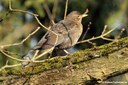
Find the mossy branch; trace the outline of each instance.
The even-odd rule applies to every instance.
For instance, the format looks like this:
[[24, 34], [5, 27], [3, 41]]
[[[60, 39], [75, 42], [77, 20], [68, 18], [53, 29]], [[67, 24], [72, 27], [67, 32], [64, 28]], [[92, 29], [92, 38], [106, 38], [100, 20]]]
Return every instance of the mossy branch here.
[[[128, 57], [128, 37], [126, 37], [108, 44], [94, 48], [89, 49], [81, 51], [79, 51], [69, 56], [61, 57], [57, 57], [45, 60], [41, 63], [35, 63], [33, 66], [33, 67], [22, 68], [18, 70], [14, 69], [10, 70], [2, 70], [0, 73], [1, 77], [0, 78], [4, 77], [2, 76], [6, 77], [5, 81], [4, 78], [1, 83], [7, 81], [11, 83], [11, 81], [9, 81], [11, 75], [11, 79], [16, 80], [14, 81], [19, 82], [21, 81], [20, 78], [18, 79], [13, 79], [13, 77], [19, 77], [24, 74], [24, 78], [23, 75], [22, 77], [25, 81], [28, 77], [29, 76], [31, 76], [28, 82], [29, 83], [34, 83], [38, 82], [39, 85], [41, 82], [45, 82], [46, 84], [51, 83], [53, 84], [53, 81], [55, 85], [55, 83], [59, 83], [64, 84], [65, 82], [68, 84], [72, 83], [72, 84], [76, 82], [81, 83], [87, 83], [91, 81], [95, 81], [94, 83], [99, 82], [101, 83], [108, 78], [113, 76], [118, 75], [123, 73], [128, 72], [128, 61], [127, 63]], [[35, 79], [35, 81], [33, 81], [31, 80]], [[41, 74], [40, 75], [40, 76], [37, 75]], [[50, 80], [48, 79], [49, 77], [50, 79]]]

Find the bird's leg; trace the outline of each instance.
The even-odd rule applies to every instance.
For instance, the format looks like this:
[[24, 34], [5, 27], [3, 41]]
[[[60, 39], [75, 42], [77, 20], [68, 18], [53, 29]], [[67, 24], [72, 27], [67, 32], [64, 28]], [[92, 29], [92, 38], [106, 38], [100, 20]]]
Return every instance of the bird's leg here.
[[64, 52], [68, 55], [72, 54], [71, 53], [64, 49]]

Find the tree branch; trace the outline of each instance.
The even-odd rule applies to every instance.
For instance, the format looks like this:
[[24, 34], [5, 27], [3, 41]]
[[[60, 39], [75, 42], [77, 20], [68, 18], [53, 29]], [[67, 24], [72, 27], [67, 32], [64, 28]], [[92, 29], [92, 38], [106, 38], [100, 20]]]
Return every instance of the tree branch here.
[[[74, 84], [78, 83], [76, 84], [82, 83], [80, 84], [95, 83], [102, 83], [107, 79], [114, 76], [124, 73], [128, 72], [128, 48], [128, 37], [127, 37], [125, 38], [124, 38], [102, 46], [84, 50], [80, 51], [77, 52], [69, 56], [60, 57], [56, 57], [45, 60], [41, 63], [37, 63], [33, 64], [33, 67], [19, 68], [21, 69], [15, 70], [17, 69], [6, 70], [6, 69], [1, 71], [0, 74], [1, 83], [7, 83], [5, 84], [14, 83], [21, 83], [25, 82], [29, 84], [33, 83], [34, 84], [42, 84]], [[12, 82], [12, 80], [14, 81], [16, 82]], [[29, 80], [28, 78], [29, 75]]]

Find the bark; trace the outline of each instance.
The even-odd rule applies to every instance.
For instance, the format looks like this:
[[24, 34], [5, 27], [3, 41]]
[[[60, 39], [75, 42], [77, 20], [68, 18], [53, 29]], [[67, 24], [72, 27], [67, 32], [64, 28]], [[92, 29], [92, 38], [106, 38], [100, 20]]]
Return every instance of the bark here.
[[105, 80], [115, 76], [118, 75], [120, 75], [128, 72], [128, 37], [126, 37], [108, 44], [93, 48], [79, 51], [71, 55], [63, 57], [56, 57], [49, 59], [46, 60], [42, 63], [37, 63], [33, 65], [33, 67], [22, 68], [18, 69], [14, 69], [8, 70], [6, 69], [0, 72], [0, 83], [3, 84], [8, 85], [6, 84], [13, 85], [21, 85], [25, 84], [26, 85], [30, 84], [34, 85], [53, 84], [89, 84], [104, 83]]

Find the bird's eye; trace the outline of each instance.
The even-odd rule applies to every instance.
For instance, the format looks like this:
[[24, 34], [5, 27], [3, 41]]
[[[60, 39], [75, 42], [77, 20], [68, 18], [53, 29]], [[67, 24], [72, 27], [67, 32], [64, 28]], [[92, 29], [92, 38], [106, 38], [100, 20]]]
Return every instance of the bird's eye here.
[[81, 19], [80, 15], [79, 17], [78, 15], [77, 19]]

